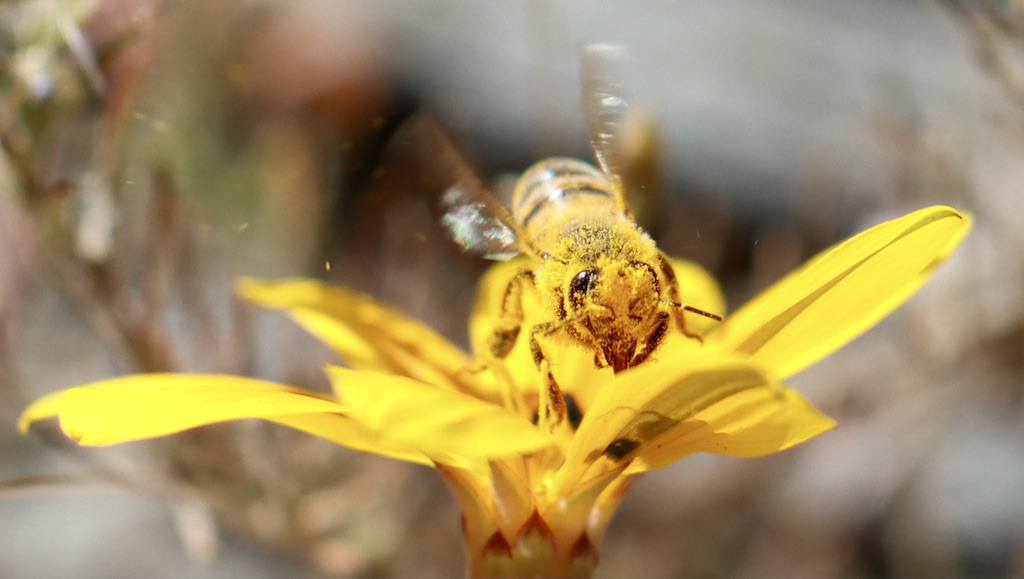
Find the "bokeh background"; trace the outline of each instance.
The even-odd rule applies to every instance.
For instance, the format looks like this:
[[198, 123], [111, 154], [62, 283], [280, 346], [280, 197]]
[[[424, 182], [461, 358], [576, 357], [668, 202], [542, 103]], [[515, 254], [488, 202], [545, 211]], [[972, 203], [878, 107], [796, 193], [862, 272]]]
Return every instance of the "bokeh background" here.
[[52, 424], [17, 435], [16, 416], [37, 395], [96, 379], [138, 371], [231, 372], [325, 389], [321, 366], [332, 354], [280, 316], [251, 309], [231, 296], [238, 275], [319, 277], [387, 299], [462, 344], [475, 280], [486, 264], [459, 251], [439, 229], [430, 195], [417, 189], [411, 170], [389, 155], [388, 138], [408, 115], [426, 109], [446, 127], [486, 180], [494, 183], [552, 153], [591, 158], [579, 104], [578, 49], [587, 42], [620, 42], [630, 57], [619, 73], [634, 106], [652, 120], [650, 182], [660, 184], [657, 208], [645, 222], [668, 253], [701, 263], [720, 277], [732, 304], [739, 304], [819, 250], [871, 224], [935, 203], [972, 210], [978, 222], [967, 242], [916, 297], [878, 327], [790, 382], [841, 425], [839, 429], [777, 456], [750, 460], [699, 454], [643, 478], [627, 499], [603, 541], [599, 577], [1024, 577], [1024, 14], [1014, 2], [895, 0], [653, 0], [642, 3], [524, 0], [519, 2], [263, 0], [5, 0], [0, 3], [0, 578], [445, 577], [463, 571], [458, 510], [438, 476], [427, 469], [347, 451], [282, 427], [249, 421], [204, 428], [158, 441], [87, 451], [67, 443]]

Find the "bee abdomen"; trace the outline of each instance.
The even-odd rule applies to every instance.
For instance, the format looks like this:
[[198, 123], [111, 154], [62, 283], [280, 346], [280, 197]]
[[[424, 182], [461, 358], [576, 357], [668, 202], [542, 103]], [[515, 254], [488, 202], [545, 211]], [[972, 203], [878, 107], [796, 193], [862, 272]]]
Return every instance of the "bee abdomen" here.
[[535, 164], [526, 171], [517, 183], [513, 199], [513, 218], [528, 232], [535, 234], [554, 217], [568, 211], [578, 211], [581, 204], [590, 206], [590, 210], [619, 212], [618, 202], [611, 182], [600, 170], [585, 162], [570, 158], [550, 158]]

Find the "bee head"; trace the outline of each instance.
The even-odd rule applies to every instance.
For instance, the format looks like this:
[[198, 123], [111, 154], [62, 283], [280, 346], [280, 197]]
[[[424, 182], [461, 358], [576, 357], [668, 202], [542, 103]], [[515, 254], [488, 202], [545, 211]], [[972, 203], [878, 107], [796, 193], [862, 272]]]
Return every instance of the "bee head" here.
[[589, 309], [588, 315], [601, 319], [616, 319], [640, 322], [647, 320], [657, 310], [660, 299], [660, 286], [653, 266], [640, 261], [622, 262], [609, 261], [595, 267], [581, 270], [574, 274], [567, 287], [567, 302], [573, 312], [580, 313]]

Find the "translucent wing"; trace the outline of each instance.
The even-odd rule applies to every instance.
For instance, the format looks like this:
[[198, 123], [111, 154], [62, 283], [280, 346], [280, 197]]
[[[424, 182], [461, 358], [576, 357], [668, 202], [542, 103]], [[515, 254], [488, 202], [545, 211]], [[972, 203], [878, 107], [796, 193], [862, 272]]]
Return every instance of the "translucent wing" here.
[[442, 197], [441, 202], [445, 212], [441, 219], [442, 224], [449, 232], [451, 236], [465, 251], [481, 255], [489, 259], [505, 261], [522, 253], [515, 230], [507, 221], [495, 215], [494, 202], [487, 202], [476, 196], [473, 189], [465, 188], [461, 183], [450, 187]]
[[618, 176], [621, 179], [627, 206], [635, 221], [649, 233], [657, 237], [662, 222], [663, 212], [662, 208], [664, 191], [662, 157], [663, 148], [661, 131], [655, 115], [641, 111], [634, 107], [626, 117], [623, 134], [619, 137], [623, 165]]
[[455, 241], [466, 251], [496, 260], [507, 260], [522, 253], [534, 253], [507, 211], [493, 196], [436, 123], [425, 116], [416, 116], [397, 135], [399, 145], [416, 147], [422, 171], [426, 179], [421, 181], [422, 185], [439, 187], [443, 192], [440, 196], [441, 222]]
[[624, 119], [629, 106], [623, 87], [617, 79], [616, 69], [625, 61], [626, 51], [621, 45], [605, 43], [585, 45], [581, 52], [581, 69], [583, 100], [582, 104], [589, 136], [598, 162], [602, 169], [616, 186], [621, 208], [626, 209], [623, 197], [622, 175], [624, 163], [620, 140]]

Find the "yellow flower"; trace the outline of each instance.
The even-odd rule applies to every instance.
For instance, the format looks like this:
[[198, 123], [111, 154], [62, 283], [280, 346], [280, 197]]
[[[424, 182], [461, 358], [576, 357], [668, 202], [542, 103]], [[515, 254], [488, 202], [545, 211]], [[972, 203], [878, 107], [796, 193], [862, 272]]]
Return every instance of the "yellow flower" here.
[[[468, 573], [473, 576], [590, 576], [606, 525], [636, 476], [698, 451], [754, 457], [778, 452], [835, 427], [834, 422], [780, 382], [853, 339], [906, 300], [963, 239], [970, 227], [970, 217], [939, 205], [879, 225], [824, 252], [719, 323], [697, 316], [687, 318], [688, 328], [703, 335], [703, 343], [677, 335], [668, 337], [653, 359], [621, 373], [594, 367], [592, 354], [572, 345], [551, 349], [551, 372], [583, 418], [552, 423], [537, 414], [541, 375], [521, 342], [501, 364], [482, 355], [475, 359], [424, 326], [362, 294], [308, 280], [240, 281], [240, 295], [255, 303], [285, 310], [299, 323], [337, 350], [349, 367], [327, 366], [335, 396], [239, 376], [173, 374], [129, 376], [77, 387], [42, 398], [23, 412], [19, 425], [24, 432], [36, 420], [57, 416], [64, 432], [84, 445], [104, 445], [162, 436], [209, 423], [262, 417], [350, 447], [436, 467], [450, 485], [462, 508]], [[518, 264], [511, 262], [494, 266], [483, 279], [470, 330], [474, 343], [482, 343], [493, 326], [497, 300]], [[708, 311], [724, 311], [724, 301], [715, 281], [696, 265], [674, 261], [681, 293], [689, 304]], [[526, 295], [526, 318], [541, 315], [536, 296]]]

